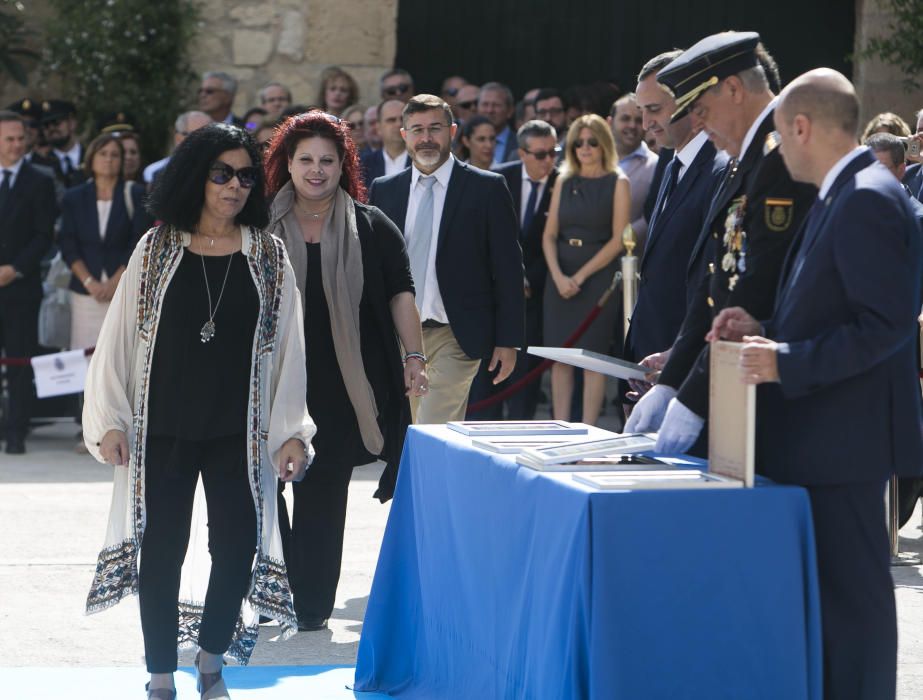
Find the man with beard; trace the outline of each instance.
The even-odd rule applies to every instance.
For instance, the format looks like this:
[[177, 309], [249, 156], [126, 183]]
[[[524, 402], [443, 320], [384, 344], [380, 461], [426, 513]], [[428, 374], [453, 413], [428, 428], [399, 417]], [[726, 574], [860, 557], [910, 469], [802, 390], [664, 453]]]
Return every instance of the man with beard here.
[[77, 129], [76, 108], [73, 103], [63, 100], [53, 99], [42, 102], [40, 123], [43, 135], [52, 150], [45, 156], [35, 153], [30, 161], [34, 164], [51, 167], [60, 188], [65, 189], [81, 184], [87, 179], [81, 167], [84, 153], [83, 147], [77, 139]]
[[776, 102], [757, 52], [760, 36], [754, 32], [727, 32], [704, 38], [657, 73], [657, 79], [677, 95], [674, 121], [683, 117], [690, 109], [701, 120], [710, 139], [733, 157], [716, 194], [689, 263], [693, 268], [707, 264], [708, 272], [687, 306], [685, 317], [657, 385], [641, 398], [626, 424], [626, 432], [659, 431], [657, 447], [658, 452], [705, 454], [707, 442], [702, 432], [708, 412], [709, 386], [709, 352], [705, 337], [714, 316], [727, 306], [741, 306], [758, 318], [769, 317], [782, 264], [790, 244], [817, 192], [813, 186], [794, 182], [786, 170], [773, 131], [773, 114]]
[[430, 379], [428, 394], [410, 401], [415, 423], [440, 423], [464, 419], [470, 386], [482, 360], [488, 360], [495, 384], [509, 377], [516, 363], [516, 350], [524, 342], [524, 304], [522, 255], [517, 239], [520, 226], [503, 176], [468, 166], [451, 156], [451, 143], [457, 129], [450, 107], [439, 97], [425, 94], [414, 96], [403, 109], [401, 132], [414, 166], [404, 172], [373, 182], [368, 202], [379, 208], [404, 231], [423, 329], [423, 342]]
[[614, 101], [607, 119], [614, 139], [619, 160], [618, 167], [626, 173], [631, 185], [631, 210], [629, 220], [641, 249], [647, 237], [648, 222], [644, 215], [643, 209], [657, 165], [658, 157], [643, 140], [644, 133], [641, 110], [634, 94], [630, 93]]

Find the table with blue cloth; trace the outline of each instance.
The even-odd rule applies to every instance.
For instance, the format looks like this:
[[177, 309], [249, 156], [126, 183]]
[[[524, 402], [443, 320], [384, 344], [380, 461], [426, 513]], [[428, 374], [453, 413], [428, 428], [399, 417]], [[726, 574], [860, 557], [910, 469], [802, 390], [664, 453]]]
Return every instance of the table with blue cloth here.
[[471, 448], [470, 439], [444, 426], [414, 426], [408, 431], [396, 491], [369, 599], [358, 654], [355, 689], [412, 698], [445, 699], [531, 698], [799, 700], [820, 700], [822, 693], [820, 611], [809, 498], [803, 489], [760, 482], [753, 489], [598, 491], [575, 482], [569, 473], [538, 472], [517, 465], [513, 457]]

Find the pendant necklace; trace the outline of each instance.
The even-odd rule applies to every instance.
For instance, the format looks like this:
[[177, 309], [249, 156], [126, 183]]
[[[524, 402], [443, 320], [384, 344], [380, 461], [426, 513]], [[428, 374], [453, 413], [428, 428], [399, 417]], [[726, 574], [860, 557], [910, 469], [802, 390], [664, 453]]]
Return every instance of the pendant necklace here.
[[209, 314], [209, 318], [200, 330], [200, 338], [202, 343], [207, 343], [215, 336], [216, 328], [214, 317], [217, 311], [223, 296], [230, 268], [235, 255], [231, 253], [226, 271], [217, 302], [213, 310], [212, 301], [204, 260], [205, 255], [200, 255], [201, 262], [208, 300]]
[[307, 210], [300, 206], [297, 207], [302, 213], [314, 219], [318, 219], [325, 214], [329, 210], [332, 202], [320, 212], [314, 213]]

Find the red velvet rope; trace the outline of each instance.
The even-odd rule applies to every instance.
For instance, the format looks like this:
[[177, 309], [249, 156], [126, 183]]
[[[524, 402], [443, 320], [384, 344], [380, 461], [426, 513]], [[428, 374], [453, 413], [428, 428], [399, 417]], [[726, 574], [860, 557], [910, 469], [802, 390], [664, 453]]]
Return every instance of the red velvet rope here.
[[[12, 357], [14, 358], [7, 357], [3, 358], [0, 358], [0, 366], [27, 366], [31, 364], [31, 357]], [[95, 347], [92, 347], [84, 349], [84, 355], [89, 356], [93, 354]]]

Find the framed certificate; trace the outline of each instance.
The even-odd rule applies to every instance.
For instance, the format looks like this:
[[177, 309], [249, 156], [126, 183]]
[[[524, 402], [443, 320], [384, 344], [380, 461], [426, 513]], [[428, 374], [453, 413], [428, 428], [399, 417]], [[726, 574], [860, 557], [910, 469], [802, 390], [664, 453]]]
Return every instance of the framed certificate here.
[[653, 490], [676, 489], [711, 489], [742, 488], [744, 483], [739, 480], [728, 478], [694, 469], [671, 469], [667, 470], [633, 471], [589, 472], [577, 472], [572, 475], [574, 480], [585, 485], [602, 490]]
[[463, 421], [447, 422], [447, 427], [464, 435], [473, 437], [496, 436], [573, 435], [587, 434], [588, 427], [581, 424], [574, 424], [563, 421], [550, 420], [548, 421]]
[[710, 473], [741, 480], [745, 486], [752, 487], [754, 483], [756, 387], [742, 381], [740, 370], [740, 351], [743, 344], [724, 341], [715, 341], [710, 346], [710, 381], [708, 461]]

